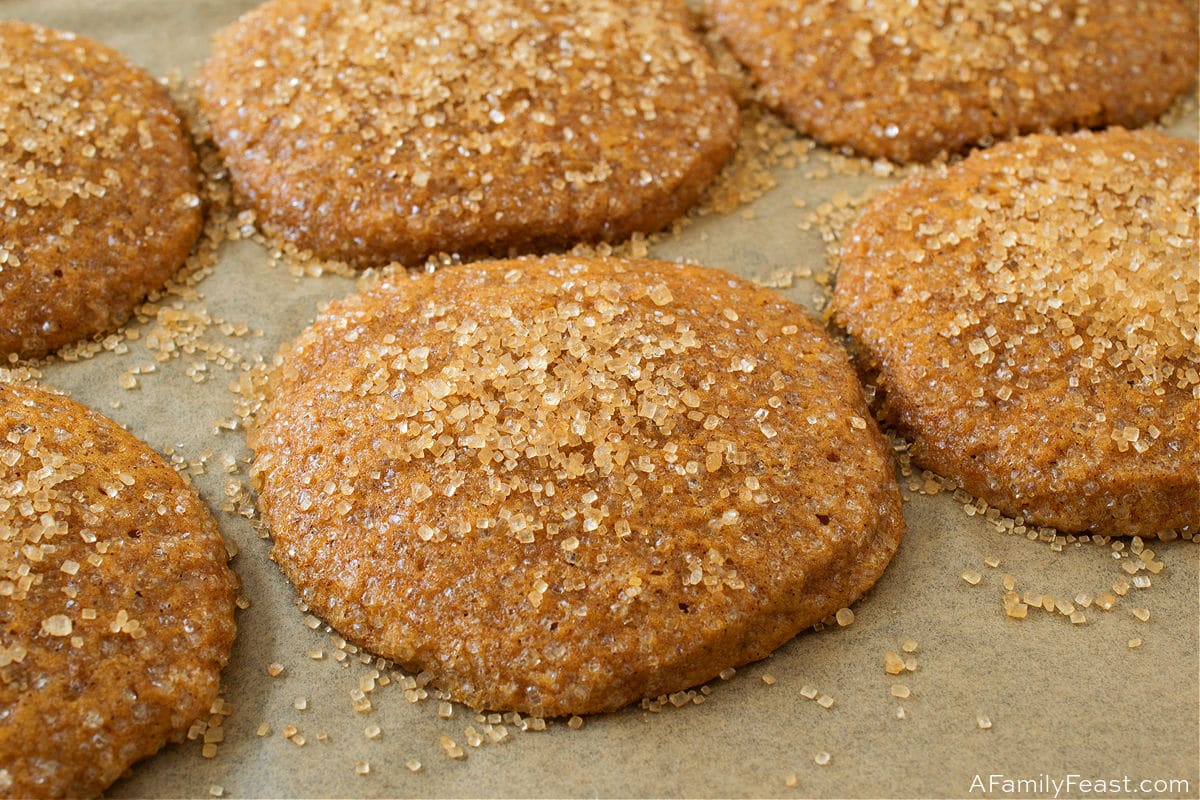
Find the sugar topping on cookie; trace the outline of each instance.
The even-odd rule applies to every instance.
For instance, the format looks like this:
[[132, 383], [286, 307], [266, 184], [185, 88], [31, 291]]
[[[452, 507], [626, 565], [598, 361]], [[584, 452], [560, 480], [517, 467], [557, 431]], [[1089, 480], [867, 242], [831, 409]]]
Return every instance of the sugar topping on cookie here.
[[769, 652], [801, 630], [849, 605], [876, 582], [904, 529], [888, 449], [875, 427], [844, 353], [795, 304], [720, 271], [659, 262], [561, 257], [467, 264], [416, 276], [395, 276], [333, 305], [284, 352], [250, 438], [263, 513], [275, 541], [274, 556], [312, 610], [362, 647], [433, 675], [435, 683], [469, 705], [553, 715], [612, 710], [645, 696], [681, 690]]
[[124, 323], [148, 292], [161, 286], [183, 263], [199, 233], [202, 215], [195, 156], [168, 94], [150, 76], [111, 49], [84, 37], [18, 21], [0, 21], [0, 356], [35, 357]]
[[1151, 131], [1112, 129], [1103, 133], [1025, 137], [974, 154], [960, 163], [916, 175], [877, 197], [843, 238], [843, 258], [833, 304], [835, 317], [860, 344], [860, 364], [881, 390], [883, 413], [912, 440], [914, 461], [956, 480], [1003, 510], [1065, 529], [1149, 536], [1200, 522], [1200, 453], [1195, 434], [1200, 412], [1200, 277], [1195, 266], [1198, 246], [1196, 144]]
[[458, 0], [443, 3], [307, 0], [274, 0], [249, 13], [217, 37], [213, 56], [200, 75], [201, 100], [240, 193], [272, 234], [318, 255], [366, 266], [393, 260], [410, 263], [436, 252], [501, 255], [582, 241], [611, 240], [659, 228], [690, 206], [732, 153], [738, 122], [733, 94], [688, 26], [684, 9], [657, 0], [636, 10], [611, 0], [577, 2], [517, 0]]
[[715, 26], [761, 87], [764, 99], [803, 132], [833, 146], [848, 146], [866, 155], [901, 161], [922, 161], [1026, 133], [1112, 125], [1141, 126], [1159, 116], [1195, 80], [1198, 51], [1195, 14], [1182, 0], [1012, 0], [946, 0], [847, 2], [840, 0], [708, 0], [706, 7]]

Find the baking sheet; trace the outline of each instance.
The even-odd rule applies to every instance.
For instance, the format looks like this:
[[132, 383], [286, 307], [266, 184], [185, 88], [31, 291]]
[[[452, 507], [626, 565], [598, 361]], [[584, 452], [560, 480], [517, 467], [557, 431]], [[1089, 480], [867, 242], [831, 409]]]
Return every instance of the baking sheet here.
[[[1189, 542], [1149, 543], [1166, 568], [1107, 612], [1090, 607], [1083, 626], [1034, 608], [1023, 622], [1004, 617], [1002, 577], [1011, 573], [1019, 591], [1098, 596], [1124, 575], [1110, 545], [1038, 542], [1005, 532], [945, 492], [926, 496], [920, 475], [904, 479], [908, 533], [893, 564], [873, 591], [856, 605], [853, 625], [802, 634], [771, 657], [711, 686], [702, 703], [653, 711], [636, 707], [587, 720], [578, 731], [557, 720], [539, 733], [506, 722], [507, 739], [471, 748], [463, 731], [486, 727], [460, 705], [444, 720], [435, 697], [411, 704], [398, 682], [372, 690], [370, 713], [354, 711], [352, 693], [370, 669], [353, 653], [339, 662], [329, 633], [310, 628], [251, 521], [226, 510], [248, 459], [242, 433], [219, 427], [234, 416], [239, 365], [267, 358], [311, 320], [321, 302], [353, 291], [351, 277], [296, 277], [251, 240], [224, 243], [218, 263], [191, 298], [168, 298], [162, 318], [133, 325], [134, 339], [88, 360], [42, 366], [43, 379], [119, 421], [157, 450], [206, 468], [193, 481], [240, 552], [233, 562], [252, 606], [239, 613], [239, 635], [223, 684], [229, 709], [215, 758], [204, 758], [199, 740], [173, 746], [139, 764], [107, 793], [110, 797], [551, 796], [827, 796], [858, 797], [1055, 795], [1055, 782], [1077, 776], [1058, 796], [1198, 795], [1200, 788], [1199, 548]], [[652, 256], [692, 259], [773, 283], [794, 300], [813, 308], [823, 290], [808, 274], [825, 270], [821, 221], [847, 214], [846, 201], [895, 180], [891, 175], [838, 175], [820, 149], [771, 170], [776, 187], [730, 214], [707, 216], [651, 247]], [[3, 0], [0, 15], [40, 22], [99, 38], [156, 73], [192, 73], [207, 51], [209, 34], [255, 4], [249, 0]], [[171, 314], [194, 334], [193, 352], [159, 362], [155, 331]], [[916, 671], [893, 677], [884, 672], [884, 654], [910, 638], [917, 642]], [[1196, 138], [1194, 100], [1172, 132]], [[1131, 780], [1102, 795], [1087, 791], [1081, 780]], [[117, 384], [121, 373], [152, 366], [130, 391]], [[447, 735], [466, 751], [466, 759], [450, 760], [439, 742]], [[828, 710], [800, 692], [811, 685], [835, 701]], [[305, 745], [281, 736], [285, 724], [296, 726]], [[1186, 780], [1186, 786], [1139, 785], [1142, 780]], [[966, 569], [982, 574], [976, 587], [960, 577]], [[891, 696], [896, 683], [910, 688], [907, 700]], [[1134, 606], [1151, 610], [1148, 623], [1133, 617]], [[277, 678], [267, 673], [273, 662], [285, 667]]]

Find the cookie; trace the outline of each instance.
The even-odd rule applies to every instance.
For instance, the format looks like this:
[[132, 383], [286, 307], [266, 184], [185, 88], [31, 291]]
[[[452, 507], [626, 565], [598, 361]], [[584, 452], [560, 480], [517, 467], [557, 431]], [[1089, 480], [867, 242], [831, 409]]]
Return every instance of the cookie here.
[[888, 446], [874, 425], [845, 353], [796, 305], [721, 271], [660, 262], [551, 257], [484, 263], [389, 279], [333, 305], [285, 351], [250, 439], [262, 512], [274, 539], [273, 556], [309, 606], [351, 640], [412, 670], [428, 670], [436, 684], [470, 706], [554, 716], [603, 711], [701, 683], [730, 667], [764, 657], [799, 632], [859, 598], [879, 577], [898, 545], [904, 524]]
[[843, 237], [842, 262], [833, 299], [834, 316], [860, 344], [860, 363], [880, 388], [882, 415], [912, 442], [912, 458], [1010, 515], [1066, 531], [1143, 536], [1200, 526], [1200, 371], [1196, 143], [1153, 132], [1113, 129], [1105, 133], [1026, 137], [973, 155], [956, 165], [916, 175], [878, 197]]
[[764, 99], [802, 132], [833, 146], [847, 146], [862, 154], [901, 162], [922, 161], [1022, 134], [1114, 125], [1141, 126], [1158, 117], [1197, 77], [1197, 33], [1195, 16], [1182, 0], [1056, 0], [998, 3], [991, 0], [878, 0], [866, 4], [834, 0], [706, 0], [710, 20], [761, 87]]
[[200, 101], [233, 178], [235, 189], [268, 233], [318, 256], [363, 267], [396, 261], [410, 265], [434, 253], [507, 255], [596, 240], [614, 241], [661, 228], [693, 204], [733, 152], [739, 115], [730, 89], [689, 29], [684, 5], [655, 0], [635, 9], [615, 0], [491, 0], [430, 3], [404, 0], [270, 0], [219, 34], [199, 81]]
[[0, 797], [82, 797], [98, 795], [134, 762], [157, 751], [168, 740], [181, 738], [193, 721], [206, 716], [218, 692], [220, 670], [228, 658], [234, 635], [233, 609], [237, 583], [213, 518], [198, 498], [157, 454], [111, 421], [69, 399], [32, 388], [0, 384]]
[[40, 357], [71, 342], [114, 329], [127, 321], [147, 293], [162, 286], [187, 258], [202, 226], [197, 167], [191, 145], [167, 92], [142, 70], [111, 49], [92, 40], [32, 24], [0, 20], [0, 356]]

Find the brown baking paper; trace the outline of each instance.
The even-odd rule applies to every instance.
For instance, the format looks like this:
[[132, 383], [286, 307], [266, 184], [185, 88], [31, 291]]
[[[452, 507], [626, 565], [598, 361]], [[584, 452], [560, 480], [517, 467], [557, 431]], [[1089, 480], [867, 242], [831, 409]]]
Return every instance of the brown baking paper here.
[[[1200, 790], [1200, 696], [1198, 568], [1200, 549], [1189, 542], [1149, 543], [1166, 567], [1147, 589], [1133, 589], [1108, 613], [1092, 605], [1079, 626], [1059, 614], [1033, 609], [1023, 622], [1005, 617], [1001, 602], [1004, 574], [1013, 575], [1017, 589], [1068, 598], [1100, 595], [1125, 576], [1110, 546], [1066, 542], [1061, 548], [1007, 533], [945, 492], [921, 495], [922, 476], [905, 477], [907, 534], [895, 561], [874, 590], [854, 607], [854, 624], [800, 635], [767, 659], [714, 682], [703, 703], [654, 711], [638, 708], [587, 719], [581, 730], [553, 720], [544, 732], [523, 731], [509, 721], [506, 740], [471, 748], [465, 728], [486, 729], [468, 708], [453, 706], [451, 719], [440, 718], [437, 698], [410, 704], [397, 682], [370, 691], [371, 711], [355, 712], [352, 695], [369, 669], [354, 653], [338, 663], [329, 632], [310, 628], [251, 521], [225, 510], [227, 484], [244, 482], [247, 453], [242, 432], [220, 429], [217, 423], [233, 418], [240, 363], [268, 357], [312, 320], [320, 303], [354, 290], [346, 277], [295, 277], [251, 240], [224, 243], [214, 272], [197, 285], [195, 299], [168, 298], [188, 316], [200, 349], [230, 348], [230, 369], [191, 353], [159, 363], [150, 348], [158, 321], [137, 324], [127, 350], [43, 367], [44, 380], [114, 418], [160, 451], [194, 463], [207, 453], [207, 469], [193, 480], [240, 553], [232, 560], [252, 606], [240, 613], [238, 641], [224, 676], [224, 698], [231, 709], [215, 758], [202, 757], [200, 740], [173, 746], [138, 764], [107, 793], [113, 797], [532, 796], [689, 796], [988, 797], [1055, 794], [1053, 781], [1073, 780], [1059, 796], [1197, 795]], [[847, 200], [897, 179], [879, 175], [838, 176], [819, 149], [793, 166], [774, 167], [775, 188], [730, 214], [706, 216], [651, 247], [652, 256], [692, 259], [778, 284], [783, 270], [795, 279], [780, 291], [811, 308], [823, 297], [818, 283], [795, 274], [826, 269], [819, 216], [843, 214]], [[0, 14], [73, 30], [111, 44], [157, 75], [195, 73], [213, 31], [256, 3], [247, 0], [4, 0]], [[910, 639], [918, 643], [915, 671], [888, 676], [883, 657]], [[118, 375], [153, 365], [132, 391], [119, 387]], [[1082, 780], [1125, 780], [1108, 794], [1089, 793]], [[1194, 103], [1172, 131], [1196, 138]], [[447, 735], [467, 753], [461, 761], [448, 758], [439, 742]], [[804, 695], [807, 686], [834, 700], [829, 709]], [[221, 321], [249, 326], [245, 336], [221, 331]], [[1187, 785], [1139, 784], [1144, 780], [1185, 780]], [[280, 733], [294, 724], [305, 745]], [[238, 459], [236, 475], [225, 472], [226, 455]], [[982, 575], [977, 586], [963, 580], [964, 570]], [[1134, 607], [1151, 611], [1147, 623], [1134, 617]], [[911, 693], [901, 700], [891, 690], [902, 683]], [[284, 665], [278, 678], [267, 674], [271, 663]]]

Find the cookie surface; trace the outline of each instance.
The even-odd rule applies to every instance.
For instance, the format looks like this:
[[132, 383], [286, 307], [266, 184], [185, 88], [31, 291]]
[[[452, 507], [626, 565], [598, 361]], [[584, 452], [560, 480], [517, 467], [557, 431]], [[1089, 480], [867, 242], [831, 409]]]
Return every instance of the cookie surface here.
[[411, 264], [434, 252], [504, 255], [585, 241], [614, 240], [662, 227], [693, 204], [733, 151], [739, 117], [730, 90], [687, 25], [683, 7], [656, 0], [635, 10], [615, 0], [489, 0], [428, 3], [411, 0], [270, 0], [216, 36], [213, 56], [200, 75], [200, 100], [239, 192], [268, 233], [323, 257], [368, 267], [394, 261]]
[[106, 418], [66, 398], [31, 388], [0, 384], [0, 797], [82, 797], [98, 795], [134, 762], [184, 734], [193, 721], [206, 715], [219, 690], [219, 673], [228, 658], [234, 635], [233, 605], [238, 583], [226, 564], [228, 556], [211, 514], [161, 457]]
[[999, 3], [988, 0], [881, 0], [858, 4], [839, 0], [706, 0], [711, 21], [762, 88], [765, 100], [801, 131], [834, 146], [848, 146], [863, 154], [902, 162], [930, 160], [939, 154], [1028, 133], [1112, 125], [1141, 126], [1158, 117], [1197, 77], [1197, 37], [1195, 15], [1182, 0], [1054, 0]]
[[0, 356], [36, 357], [125, 323], [147, 293], [159, 287], [182, 265], [199, 234], [202, 218], [194, 153], [169, 96], [148, 74], [111, 49], [84, 37], [18, 21], [0, 21]]
[[660, 262], [550, 257], [452, 267], [430, 275], [394, 278], [334, 304], [286, 351], [251, 439], [261, 506], [274, 538], [273, 555], [308, 605], [350, 639], [409, 668], [430, 670], [437, 684], [472, 706], [554, 715], [602, 711], [706, 681], [725, 668], [763, 657], [792, 636], [858, 598], [876, 581], [897, 547], [904, 525], [888, 448], [871, 420], [846, 355], [796, 305], [723, 272]]
[[846, 233], [834, 300], [835, 317], [862, 346], [862, 365], [880, 385], [883, 414], [911, 441], [914, 462], [959, 481], [967, 490], [1007, 513], [1064, 530], [1145, 536], [1200, 525], [1200, 372], [1196, 144], [1154, 132], [1113, 129], [1106, 133], [1026, 137], [973, 155], [953, 167], [915, 176], [880, 196]]

